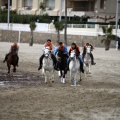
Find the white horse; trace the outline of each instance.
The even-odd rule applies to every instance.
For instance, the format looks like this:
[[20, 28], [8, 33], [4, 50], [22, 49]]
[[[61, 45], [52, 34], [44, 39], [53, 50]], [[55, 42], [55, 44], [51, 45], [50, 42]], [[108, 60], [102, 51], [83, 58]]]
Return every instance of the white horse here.
[[91, 46], [87, 46], [86, 48], [86, 52], [84, 58], [84, 65], [85, 71], [85, 75], [88, 74], [92, 73], [91, 72], [91, 56], [90, 58], [91, 50]]
[[42, 73], [45, 77], [45, 83], [47, 83], [48, 78], [53, 80], [51, 81], [54, 82], [54, 70], [53, 61], [51, 57], [51, 53], [48, 47], [47, 46], [44, 50], [44, 56], [43, 60], [42, 64], [43, 62], [42, 69]]
[[81, 79], [81, 74], [80, 67], [80, 63], [78, 59], [76, 59], [76, 54], [74, 50], [72, 52], [71, 50], [70, 59], [69, 67], [70, 73], [70, 78], [72, 82], [73, 85], [76, 86], [77, 76], [80, 71], [80, 81]]

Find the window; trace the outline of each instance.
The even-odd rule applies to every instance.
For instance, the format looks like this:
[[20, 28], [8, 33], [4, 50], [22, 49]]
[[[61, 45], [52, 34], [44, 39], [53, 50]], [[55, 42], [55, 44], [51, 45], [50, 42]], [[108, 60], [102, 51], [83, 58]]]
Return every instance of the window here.
[[24, 5], [25, 9], [29, 9], [27, 10], [32, 9], [33, 0], [24, 0]]
[[105, 0], [100, 0], [100, 8], [103, 9], [104, 9], [105, 4]]
[[46, 7], [48, 7], [50, 9], [54, 9], [55, 7], [55, 0], [46, 0]]
[[73, 28], [86, 28], [86, 24], [73, 24]]
[[74, 6], [73, 10], [74, 8], [74, 11], [94, 11], [94, 8], [95, 2], [89, 1], [75, 1], [73, 5]]

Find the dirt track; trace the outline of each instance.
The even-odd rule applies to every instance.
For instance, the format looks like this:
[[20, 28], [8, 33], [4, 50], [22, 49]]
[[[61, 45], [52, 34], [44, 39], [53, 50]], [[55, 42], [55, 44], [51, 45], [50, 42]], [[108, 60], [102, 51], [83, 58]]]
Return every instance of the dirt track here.
[[120, 51], [116, 51], [115, 49], [111, 49], [108, 51], [106, 51], [102, 48], [95, 48], [94, 52], [95, 60], [97, 64], [91, 68], [92, 74], [86, 76], [80, 84], [80, 86], [75, 87], [71, 87], [69, 77], [69, 71], [67, 77], [67, 82], [65, 85], [61, 85], [56, 71], [55, 83], [51, 83], [51, 82], [47, 85], [44, 84], [44, 79], [40, 72], [37, 71], [38, 65], [38, 59], [41, 54], [40, 45], [35, 44], [33, 47], [29, 47], [28, 44], [20, 44], [20, 48], [19, 55], [20, 59], [19, 66], [16, 73], [12, 73], [12, 76], [7, 76], [7, 69], [6, 64], [2, 63], [4, 56], [9, 50], [11, 43], [5, 43], [1, 42], [0, 45], [0, 120], [59, 120], [120, 120]]

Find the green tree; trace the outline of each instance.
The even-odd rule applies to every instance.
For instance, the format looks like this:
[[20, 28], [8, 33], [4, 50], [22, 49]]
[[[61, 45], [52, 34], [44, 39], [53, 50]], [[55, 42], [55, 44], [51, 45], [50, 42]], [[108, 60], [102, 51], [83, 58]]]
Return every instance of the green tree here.
[[103, 37], [101, 39], [101, 43], [104, 43], [105, 47], [105, 50], [109, 50], [110, 46], [111, 40], [115, 40], [117, 36], [115, 34], [114, 36], [112, 32], [113, 30], [113, 26], [108, 27], [104, 27], [103, 25], [102, 30], [104, 34], [105, 35], [100, 36]]
[[40, 2], [40, 6], [39, 6], [42, 11], [42, 16], [43, 14], [43, 10], [44, 12], [46, 8], [44, 3], [42, 2]]
[[61, 32], [64, 28], [63, 23], [62, 21], [58, 22], [55, 22], [54, 25], [57, 32], [57, 43], [59, 43], [60, 39], [60, 30]]
[[35, 22], [30, 22], [30, 25], [29, 25], [31, 32], [30, 43], [29, 43], [31, 47], [33, 44], [33, 31], [35, 30], [36, 26]]

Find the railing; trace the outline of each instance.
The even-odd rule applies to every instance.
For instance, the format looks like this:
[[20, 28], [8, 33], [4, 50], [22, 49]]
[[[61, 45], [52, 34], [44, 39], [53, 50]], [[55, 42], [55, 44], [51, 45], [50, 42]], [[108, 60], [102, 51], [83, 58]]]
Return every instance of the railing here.
[[[102, 35], [103, 33], [101, 28], [103, 28], [101, 27], [105, 25], [91, 24], [68, 24], [67, 34], [76, 35], [80, 35], [91, 36], [95, 36]], [[35, 30], [35, 32], [49, 33], [53, 33], [57, 34], [57, 33], [55, 29], [56, 28], [52, 28], [51, 30], [50, 25], [51, 24], [40, 23], [36, 23], [36, 27], [37, 26]], [[29, 24], [10, 24], [9, 30], [18, 31], [30, 31]], [[0, 30], [8, 30], [8, 24], [6, 23], [0, 23]], [[118, 27], [118, 36], [120, 36], [120, 24]], [[117, 34], [115, 32], [115, 30], [114, 28], [113, 30], [113, 34]], [[64, 30], [61, 32], [59, 33], [64, 34]], [[115, 26], [113, 27], [115, 28]]]

